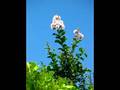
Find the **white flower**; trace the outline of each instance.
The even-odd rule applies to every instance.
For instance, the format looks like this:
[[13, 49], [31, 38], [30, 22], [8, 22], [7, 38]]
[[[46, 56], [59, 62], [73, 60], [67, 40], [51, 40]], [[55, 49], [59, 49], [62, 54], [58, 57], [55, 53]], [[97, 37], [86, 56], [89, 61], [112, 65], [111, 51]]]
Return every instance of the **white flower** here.
[[80, 40], [82, 40], [84, 37], [85, 36], [81, 33], [79, 33], [75, 35], [75, 39], [76, 38]]
[[53, 20], [53, 21], [56, 20], [61, 20], [61, 17], [57, 15], [54, 15]]
[[53, 18], [53, 20], [51, 24], [51, 29], [60, 30], [60, 29], [64, 30], [65, 27], [64, 24], [63, 20], [61, 20], [61, 17], [57, 15], [56, 14]]
[[57, 30], [61, 27], [60, 26], [59, 24], [56, 24], [56, 28]]
[[64, 25], [60, 25], [59, 28], [60, 29], [64, 30], [65, 26]]
[[63, 20], [59, 20], [58, 24], [62, 25], [63, 26], [64, 25]]
[[56, 28], [56, 24], [55, 23], [51, 23], [51, 29], [55, 29]]
[[76, 29], [72, 32], [75, 34], [81, 33], [80, 32], [80, 30]]
[[75, 29], [73, 32], [75, 36], [76, 39], [82, 40], [84, 37], [84, 36], [80, 31], [79, 29]]
[[62, 24], [61, 27], [62, 30], [66, 29], [65, 28], [64, 24]]
[[54, 20], [52, 23], [61, 25], [64, 24], [62, 20]]

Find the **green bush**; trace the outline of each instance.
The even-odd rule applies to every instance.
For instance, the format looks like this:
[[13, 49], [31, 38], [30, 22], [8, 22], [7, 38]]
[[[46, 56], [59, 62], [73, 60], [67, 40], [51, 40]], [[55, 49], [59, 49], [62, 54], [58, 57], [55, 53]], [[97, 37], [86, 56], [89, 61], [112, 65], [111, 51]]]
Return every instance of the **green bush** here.
[[[48, 69], [49, 71], [53, 71], [55, 72], [54, 75], [56, 79], [58, 76], [69, 79], [74, 83], [74, 87], [75, 85], [83, 90], [86, 90], [86, 85], [85, 87], [86, 83], [85, 85], [86, 81], [86, 77], [85, 74], [90, 72], [91, 70], [87, 68], [84, 68], [82, 63], [85, 59], [86, 57], [87, 59], [87, 55], [84, 48], [80, 47], [78, 47], [78, 44], [82, 41], [80, 40], [75, 38], [74, 37], [70, 47], [66, 43], [67, 37], [64, 35], [66, 34], [65, 30], [60, 30], [62, 29], [54, 31], [53, 36], [55, 36], [55, 43], [59, 44], [59, 48], [58, 46], [57, 51], [59, 51], [59, 53], [56, 53], [54, 48], [53, 50], [47, 42], [47, 48], [46, 48], [48, 52], [48, 58], [52, 59], [51, 60], [50, 65], [49, 63]], [[76, 54], [75, 50], [78, 49], [78, 51]], [[75, 84], [78, 83], [78, 85]]]
[[54, 79], [53, 74], [55, 73], [52, 71], [47, 71], [47, 67], [44, 65], [43, 65], [40, 67], [36, 64], [33, 62], [29, 62], [28, 64], [27, 62], [26, 69], [26, 89], [29, 90], [79, 90], [74, 86], [73, 86], [72, 82], [68, 83], [69, 82], [65, 79], [67, 78], [64, 78], [58, 77], [58, 79]]

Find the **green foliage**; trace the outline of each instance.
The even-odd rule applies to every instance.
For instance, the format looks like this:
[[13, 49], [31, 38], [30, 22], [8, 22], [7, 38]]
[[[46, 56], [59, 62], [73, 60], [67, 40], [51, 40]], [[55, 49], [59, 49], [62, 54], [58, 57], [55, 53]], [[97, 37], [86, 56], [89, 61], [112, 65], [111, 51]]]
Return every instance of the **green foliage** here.
[[[67, 37], [66, 39], [65, 32], [64, 30], [56, 30], [56, 32], [52, 34], [55, 36], [55, 43], [59, 44], [61, 46], [57, 49], [61, 52], [58, 54], [57, 54], [53, 51], [49, 45], [50, 44], [47, 44], [47, 48], [46, 48], [48, 52], [48, 58], [51, 58], [52, 61], [50, 63], [48, 67], [48, 71], [54, 71], [55, 73], [54, 72], [54, 77], [57, 78], [60, 76], [61, 77], [66, 78], [70, 80], [74, 83], [74, 86], [77, 86], [76, 83], [79, 83], [78, 86], [81, 90], [88, 90], [90, 89], [86, 89], [85, 82], [86, 84], [86, 79], [85, 74], [91, 71], [87, 68], [83, 68], [82, 61], [84, 61], [87, 56], [86, 52], [85, 51], [82, 47], [78, 47], [78, 43], [82, 42], [80, 41], [82, 40], [78, 40], [75, 38], [73, 38], [73, 41], [71, 46], [68, 46], [66, 43]], [[75, 49], [78, 48], [79, 52], [77, 53], [75, 53]]]
[[94, 90], [94, 88], [92, 84], [90, 84], [88, 88], [88, 90]]
[[[42, 64], [41, 67], [36, 64], [37, 63], [31, 62], [27, 63], [26, 68], [26, 89], [29, 90], [94, 90], [93, 84], [88, 82], [88, 81], [92, 79], [87, 80], [87, 72], [91, 72], [90, 71], [88, 68], [84, 68], [82, 62], [83, 61], [84, 61], [87, 56], [86, 52], [84, 51], [86, 50], [81, 47], [78, 47], [78, 43], [82, 42], [81, 41], [74, 38], [71, 46], [68, 46], [66, 43], [67, 38], [65, 36], [65, 31], [63, 30], [57, 30], [56, 33], [53, 33], [56, 39], [55, 38], [55, 43], [57, 43], [61, 46], [59, 47], [58, 48], [59, 52], [58, 55], [55, 51], [55, 49], [52, 49], [48, 43], [47, 44], [48, 58], [52, 59], [48, 66], [44, 66], [46, 65]], [[75, 50], [77, 47], [79, 52], [75, 53]]]
[[54, 73], [54, 71], [49, 71], [48, 73], [47, 68], [45, 65], [43, 65], [40, 67], [36, 64], [33, 62], [29, 62], [28, 64], [27, 62], [26, 69], [26, 90], [78, 90], [75, 86], [74, 87], [72, 83], [71, 80], [69, 84], [66, 78], [58, 77], [58, 79], [54, 79], [53, 75]]

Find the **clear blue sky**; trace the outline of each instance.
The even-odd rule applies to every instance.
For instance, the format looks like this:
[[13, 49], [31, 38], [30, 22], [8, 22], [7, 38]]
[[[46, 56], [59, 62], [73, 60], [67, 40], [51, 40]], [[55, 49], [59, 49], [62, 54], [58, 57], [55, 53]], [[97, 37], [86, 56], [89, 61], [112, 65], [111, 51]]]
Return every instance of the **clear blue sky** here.
[[51, 30], [50, 26], [52, 19], [55, 14], [61, 15], [63, 22], [64, 20], [66, 35], [68, 39], [67, 43], [70, 45], [71, 42], [74, 35], [73, 34], [73, 30], [77, 28], [80, 28], [80, 30], [84, 35], [85, 36], [83, 40], [80, 45], [87, 50], [88, 57], [84, 63], [84, 66], [90, 68], [93, 72], [94, 62], [94, 22], [94, 1], [92, 0], [26, 0], [26, 11], [27, 9], [26, 16], [26, 21], [27, 29], [26, 34], [27, 32], [26, 39], [27, 37], [26, 47], [27, 51], [26, 52], [27, 57], [27, 61], [34, 61], [38, 63], [41, 61], [45, 64], [46, 64], [47, 66], [50, 61], [51, 60], [47, 58], [47, 52], [44, 48], [46, 47], [46, 42], [48, 41], [51, 46], [55, 48], [59, 46], [58, 45], [54, 43], [54, 37], [52, 36], [53, 30]]

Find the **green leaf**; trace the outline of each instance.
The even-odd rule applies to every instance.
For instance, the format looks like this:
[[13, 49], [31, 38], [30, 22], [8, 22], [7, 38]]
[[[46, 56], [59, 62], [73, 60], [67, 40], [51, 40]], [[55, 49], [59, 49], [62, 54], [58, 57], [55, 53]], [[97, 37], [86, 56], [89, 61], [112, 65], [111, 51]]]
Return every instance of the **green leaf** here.
[[50, 66], [47, 66], [47, 70], [50, 71], [51, 70]]
[[63, 44], [63, 47], [66, 48], [68, 46], [65, 44]]
[[62, 37], [65, 33], [66, 32], [61, 32], [60, 36], [61, 35]]
[[61, 36], [57, 34], [56, 33], [56, 38], [58, 38], [58, 40]]
[[63, 87], [69, 88], [69, 89], [74, 87], [71, 85], [67, 85], [63, 84]]
[[82, 57], [79, 58], [82, 60], [84, 60], [84, 58]]
[[86, 69], [85, 67], [84, 72], [91, 72], [91, 70], [87, 68]]
[[33, 70], [35, 71], [38, 70], [39, 67], [36, 65]]
[[51, 58], [50, 54], [48, 57], [47, 55], [47, 58]]
[[59, 34], [65, 31], [63, 30], [57, 30], [57, 31]]
[[80, 58], [80, 54], [76, 54], [76, 57], [79, 58]]
[[64, 49], [62, 48], [58, 48], [58, 50], [64, 51]]
[[84, 53], [84, 49], [83, 48], [79, 48], [79, 51], [82, 53]]
[[88, 54], [84, 53], [85, 57], [87, 57], [87, 55]]
[[55, 40], [56, 43], [62, 44], [60, 40]]

